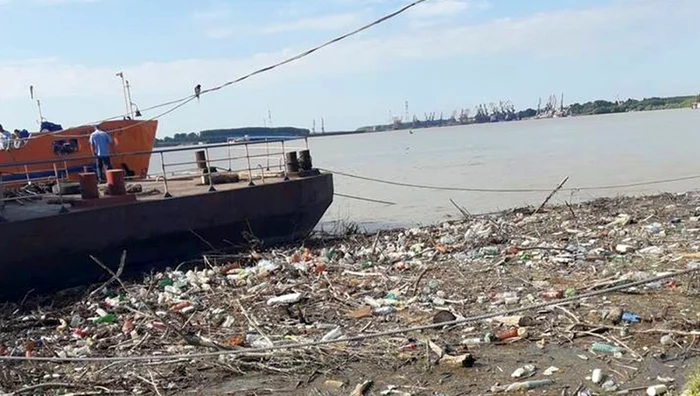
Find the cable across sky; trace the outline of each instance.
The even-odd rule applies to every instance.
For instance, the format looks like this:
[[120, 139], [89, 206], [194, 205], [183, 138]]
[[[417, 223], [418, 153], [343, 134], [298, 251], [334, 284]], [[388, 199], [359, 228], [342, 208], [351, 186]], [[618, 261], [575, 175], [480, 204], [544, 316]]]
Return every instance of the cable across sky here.
[[[358, 34], [363, 31], [389, 20], [428, 0], [416, 0], [399, 9], [352, 31], [339, 36], [284, 60], [256, 70], [233, 80], [227, 81], [211, 88], [202, 89], [200, 92], [191, 94], [183, 97], [140, 109], [141, 113], [173, 105], [173, 107], [141, 122], [126, 127], [109, 130], [110, 133], [130, 129], [140, 125], [146, 122], [156, 120], [179, 109], [194, 99], [244, 81], [256, 75], [270, 71], [308, 56], [326, 47]], [[87, 123], [83, 125], [91, 125], [106, 121], [125, 118], [128, 114], [121, 114], [116, 116], [110, 117], [97, 122]], [[51, 133], [60, 133], [61, 131]]]

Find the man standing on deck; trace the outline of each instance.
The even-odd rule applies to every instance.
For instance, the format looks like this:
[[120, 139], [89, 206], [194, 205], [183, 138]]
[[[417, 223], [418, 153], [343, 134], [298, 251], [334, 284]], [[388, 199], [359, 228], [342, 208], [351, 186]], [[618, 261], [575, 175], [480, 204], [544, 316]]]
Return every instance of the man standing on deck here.
[[106, 170], [111, 169], [110, 154], [110, 145], [113, 144], [113, 139], [108, 133], [99, 129], [98, 125], [94, 125], [94, 132], [92, 132], [89, 138], [93, 154], [96, 158], [97, 164], [97, 176], [100, 183], [106, 182], [103, 170], [103, 165]]

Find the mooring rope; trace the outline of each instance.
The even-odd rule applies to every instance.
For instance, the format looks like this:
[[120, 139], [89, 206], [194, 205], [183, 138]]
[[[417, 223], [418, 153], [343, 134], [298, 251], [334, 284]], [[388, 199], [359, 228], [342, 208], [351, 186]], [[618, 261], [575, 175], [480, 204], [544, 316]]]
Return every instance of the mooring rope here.
[[[427, 185], [415, 183], [402, 182], [378, 178], [359, 175], [325, 168], [321, 168], [321, 170], [342, 176], [355, 179], [403, 187], [444, 191], [474, 192], [493, 193], [520, 193], [543, 192], [551, 192], [554, 188], [489, 188], [467, 187], [456, 187], [433, 185]], [[560, 189], [560, 191], [569, 191], [573, 192], [580, 191], [605, 190], [644, 186], [674, 182], [700, 179], [700, 175], [693, 175], [674, 178], [662, 179], [631, 183], [612, 185], [573, 187], [565, 187]]]

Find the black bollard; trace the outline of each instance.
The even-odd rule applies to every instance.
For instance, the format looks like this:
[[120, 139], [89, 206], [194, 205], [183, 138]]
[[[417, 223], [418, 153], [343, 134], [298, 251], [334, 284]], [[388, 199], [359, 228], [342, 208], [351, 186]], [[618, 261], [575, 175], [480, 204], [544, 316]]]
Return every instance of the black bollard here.
[[301, 150], [303, 151], [299, 151], [299, 165], [302, 171], [308, 171], [312, 170], [313, 166], [312, 167], [312, 162], [309, 150]]
[[200, 150], [195, 152], [195, 157], [198, 169], [206, 170], [207, 168], [207, 163], [206, 154], [205, 150]]
[[297, 153], [295, 152], [290, 152], [286, 153], [286, 165], [287, 173], [295, 173], [299, 172], [299, 162], [297, 158]]

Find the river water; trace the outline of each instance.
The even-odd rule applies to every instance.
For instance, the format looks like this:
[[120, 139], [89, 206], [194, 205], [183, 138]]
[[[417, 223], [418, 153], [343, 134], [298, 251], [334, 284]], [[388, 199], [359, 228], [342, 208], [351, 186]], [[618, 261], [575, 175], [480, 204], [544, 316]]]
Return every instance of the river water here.
[[[567, 188], [617, 185], [689, 176], [700, 175], [698, 152], [700, 145], [700, 110], [684, 109], [475, 125], [366, 134], [310, 138], [309, 146], [315, 167], [361, 176], [412, 184], [458, 188], [499, 189], [553, 189], [568, 175]], [[334, 175], [335, 192], [394, 203], [390, 205], [336, 197], [319, 227], [328, 229], [338, 222], [355, 222], [369, 230], [382, 227], [429, 224], [460, 216], [450, 198], [472, 213], [482, 213], [525, 205], [539, 205], [547, 195], [547, 191], [506, 193], [449, 191], [403, 187]], [[651, 194], [664, 191], [679, 192], [697, 188], [699, 179], [642, 186], [589, 190], [560, 191], [550, 203], [579, 202], [602, 196]], [[191, 161], [192, 152], [168, 154], [166, 163]], [[215, 149], [210, 154], [210, 158], [223, 158], [228, 154], [226, 149]], [[150, 171], [156, 173], [160, 170], [160, 160], [154, 155]], [[287, 142], [299, 149], [303, 141]], [[229, 168], [225, 161], [216, 165]], [[256, 153], [264, 150], [259, 144]]]

